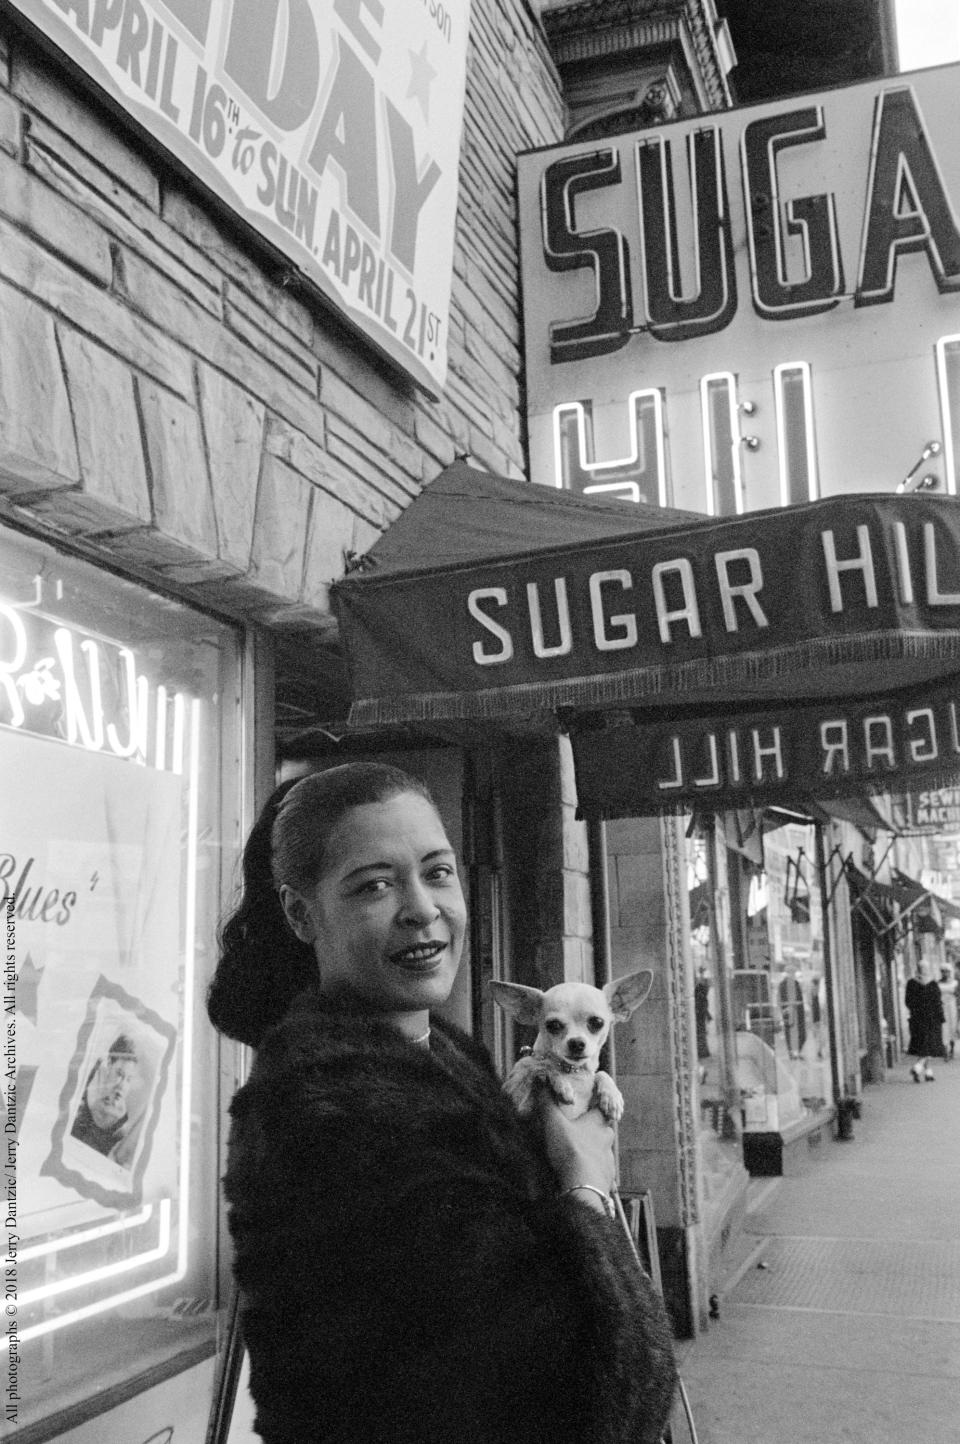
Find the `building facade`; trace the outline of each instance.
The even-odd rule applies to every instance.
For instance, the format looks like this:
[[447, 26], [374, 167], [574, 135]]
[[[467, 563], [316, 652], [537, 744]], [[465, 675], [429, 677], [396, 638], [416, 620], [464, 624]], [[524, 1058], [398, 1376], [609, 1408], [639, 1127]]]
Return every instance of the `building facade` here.
[[[0, 736], [4, 781], [2, 871], [6, 901], [15, 1066], [4, 1090], [19, 1146], [7, 1241], [16, 1287], [6, 1423], [23, 1440], [204, 1439], [228, 1317], [229, 1267], [219, 1192], [227, 1104], [244, 1067], [238, 1048], [215, 1048], [203, 1009], [218, 924], [234, 893], [239, 844], [287, 751], [310, 725], [343, 715], [343, 667], [333, 642], [328, 586], [457, 453], [514, 476], [524, 469], [513, 175], [516, 152], [562, 133], [560, 83], [537, 19], [525, 3], [406, 7], [412, 70], [400, 77], [390, 141], [398, 167], [439, 89], [440, 61], [461, 47], [461, 95], [447, 116], [459, 157], [459, 199], [451, 219], [447, 367], [444, 386], [425, 386], [304, 276], [269, 231], [259, 234], [80, 64], [96, 46], [143, 100], [163, 101], [165, 77], [195, 53], [200, 24], [227, 11], [180, 2], [164, 6], [8, 5], [0, 23], [0, 314], [4, 333], [0, 361]], [[376, 10], [336, 25], [331, 5], [314, 53], [376, 85]], [[279, 225], [308, 226], [312, 197], [271, 152], [260, 181]], [[371, 200], [351, 191], [351, 145], [364, 146], [364, 120], [344, 99], [331, 140], [347, 216]], [[198, 122], [199, 143], [242, 161], [231, 111], [210, 86]], [[466, 762], [447, 751], [434, 769], [454, 833], [460, 833]], [[553, 857], [560, 897], [567, 870], [581, 879], [583, 861]], [[399, 280], [392, 314], [405, 325]], [[403, 112], [407, 80], [419, 87]]]
[[[361, 753], [397, 759], [428, 777], [465, 863], [471, 911], [470, 953], [450, 1009], [508, 1064], [520, 1040], [491, 1006], [484, 983], [499, 975], [538, 985], [653, 967], [651, 999], [618, 1034], [616, 1065], [630, 1110], [620, 1138], [624, 1188], [654, 1196], [667, 1298], [680, 1333], [698, 1329], [747, 1178], [729, 1135], [733, 1096], [702, 1097], [708, 1055], [730, 1046], [733, 1001], [722, 965], [701, 1056], [696, 965], [732, 949], [729, 910], [702, 927], [690, 904], [700, 880], [728, 899], [737, 847], [668, 818], [598, 826], [581, 820], [567, 739], [515, 729], [467, 737], [423, 729], [350, 736], [345, 723], [349, 692], [328, 589], [454, 457], [512, 477], [530, 474], [529, 379], [524, 371], [516, 209], [516, 156], [614, 125], [657, 125], [730, 105], [734, 46], [713, 0], [648, 5], [481, 0], [455, 7], [406, 1], [402, 75], [378, 38], [379, 8], [317, 2], [309, 7], [197, 5], [188, 0], [108, 6], [25, 0], [4, 6], [0, 30], [0, 734], [4, 781], [2, 849], [15, 1046], [6, 1104], [19, 1141], [7, 1266], [17, 1271], [8, 1430], [27, 1443], [204, 1439], [230, 1337], [228, 1252], [219, 1195], [227, 1105], [246, 1065], [240, 1049], [214, 1046], [203, 1009], [220, 920], [235, 893], [240, 842], [276, 777]], [[444, 125], [457, 142], [455, 208], [449, 213], [449, 301], [404, 312], [404, 276], [415, 286], [415, 227], [403, 222], [387, 175], [376, 198], [363, 186], [364, 163], [387, 158], [425, 213], [433, 173], [422, 148]], [[319, 126], [342, 220], [327, 220], [319, 174], [261, 148], [261, 220], [231, 202], [213, 158], [243, 175], [251, 137], [295, 126], [276, 83], [316, 58], [328, 68]], [[190, 104], [174, 105], [174, 80], [208, 26], [243, 10], [273, 69], [221, 45], [248, 110], [199, 63]], [[295, 251], [307, 239], [338, 282], [357, 285], [372, 316], [362, 316]], [[166, 124], [179, 107], [182, 133], [206, 158], [196, 172]], [[397, 295], [372, 245], [389, 231]], [[94, 50], [110, 54], [114, 87], [105, 84]], [[443, 334], [446, 374], [429, 348]], [[151, 131], [145, 98], [166, 117]]]

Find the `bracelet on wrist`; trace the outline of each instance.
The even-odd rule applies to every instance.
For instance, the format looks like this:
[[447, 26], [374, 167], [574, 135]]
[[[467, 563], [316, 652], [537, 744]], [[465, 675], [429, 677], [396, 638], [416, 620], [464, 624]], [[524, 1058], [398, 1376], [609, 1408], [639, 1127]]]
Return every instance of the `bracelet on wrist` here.
[[590, 1192], [598, 1196], [602, 1201], [604, 1211], [609, 1218], [615, 1218], [616, 1213], [614, 1201], [612, 1195], [593, 1185], [580, 1183], [562, 1190], [560, 1197], [584, 1191]]

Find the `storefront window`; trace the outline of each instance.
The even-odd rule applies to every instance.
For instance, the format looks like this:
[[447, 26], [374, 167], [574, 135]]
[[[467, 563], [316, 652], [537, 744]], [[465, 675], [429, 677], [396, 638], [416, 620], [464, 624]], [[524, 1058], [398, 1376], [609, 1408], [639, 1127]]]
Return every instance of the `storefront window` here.
[[216, 1326], [219, 1141], [217, 1053], [203, 1011], [225, 885], [231, 884], [239, 826], [239, 650], [237, 634], [226, 625], [8, 531], [0, 534], [0, 762], [3, 790], [0, 866], [5, 912], [5, 1117], [2, 1153], [6, 1298], [5, 1423], [20, 1429], [56, 1414], [69, 1424], [73, 1405], [108, 1402], [113, 1386], [185, 1366], [213, 1350]]
[[735, 937], [738, 960], [732, 975], [732, 1002], [744, 1127], [748, 1131], [784, 1130], [822, 1107], [831, 1095], [824, 978], [822, 912], [813, 825], [799, 820], [771, 826], [769, 818], [763, 832], [762, 863], [731, 851], [731, 871], [736, 880]]
[[712, 1212], [728, 1195], [728, 1181], [742, 1166], [742, 1121], [735, 1048], [730, 1022], [729, 995], [730, 933], [726, 858], [717, 846], [717, 831], [714, 817], [700, 817], [695, 825], [687, 825], [687, 886], [690, 909], [690, 960], [693, 977], [693, 1013], [696, 1041], [700, 1123], [700, 1161], [704, 1184], [704, 1209], [708, 1228]]
[[715, 919], [714, 915], [715, 897], [708, 866], [706, 838], [692, 835], [688, 840], [688, 888], [691, 946], [694, 977], [694, 1008], [697, 1058], [702, 1070], [705, 1060], [718, 1055], [718, 1043], [716, 993]]

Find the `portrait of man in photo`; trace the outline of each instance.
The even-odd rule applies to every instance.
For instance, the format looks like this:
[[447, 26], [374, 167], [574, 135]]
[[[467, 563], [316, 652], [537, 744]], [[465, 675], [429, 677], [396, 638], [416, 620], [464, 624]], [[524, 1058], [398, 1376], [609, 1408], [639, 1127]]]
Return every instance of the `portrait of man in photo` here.
[[131, 1092], [139, 1092], [143, 1079], [140, 1056], [134, 1039], [129, 1033], [119, 1033], [111, 1043], [105, 1056], [98, 1058], [88, 1077], [70, 1132], [72, 1137], [122, 1166], [129, 1167], [131, 1151], [122, 1147], [136, 1121], [129, 1114]]
[[112, 1208], [136, 1205], [141, 1198], [144, 1174], [154, 1154], [154, 1145], [177, 1043], [176, 1026], [102, 975], [89, 995], [60, 1092], [58, 1113], [50, 1136], [50, 1151], [40, 1168], [41, 1175], [53, 1177], [82, 1196]]

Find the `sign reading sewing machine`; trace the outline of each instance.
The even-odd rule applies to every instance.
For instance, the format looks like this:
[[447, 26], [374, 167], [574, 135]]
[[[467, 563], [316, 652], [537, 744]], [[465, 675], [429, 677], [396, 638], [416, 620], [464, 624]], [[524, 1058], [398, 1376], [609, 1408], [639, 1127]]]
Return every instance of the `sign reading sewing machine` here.
[[[803, 788], [824, 796], [888, 785], [897, 777], [960, 771], [960, 719], [954, 674], [960, 673], [960, 501], [946, 496], [851, 496], [720, 520], [596, 502], [500, 480], [496, 497], [484, 496], [484, 476], [461, 469], [460, 497], [441, 477], [408, 512], [407, 533], [335, 589], [356, 684], [352, 720], [364, 725], [408, 721], [504, 719], [546, 711], [558, 713], [574, 734], [582, 806], [605, 777], [604, 807], [619, 787], [635, 812], [638, 796], [658, 810], [691, 797], [747, 798]], [[444, 499], [452, 526], [471, 532], [465, 506], [486, 503], [492, 524], [476, 542], [488, 555], [472, 557], [462, 539], [452, 552], [444, 552]], [[498, 520], [495, 508], [512, 504], [527, 546], [490, 555]], [[401, 540], [406, 554], [461, 556], [444, 567], [403, 566]], [[532, 542], [557, 519], [567, 527], [567, 544]], [[429, 510], [430, 536], [415, 537], [420, 502]], [[533, 506], [544, 516], [522, 517]]]

